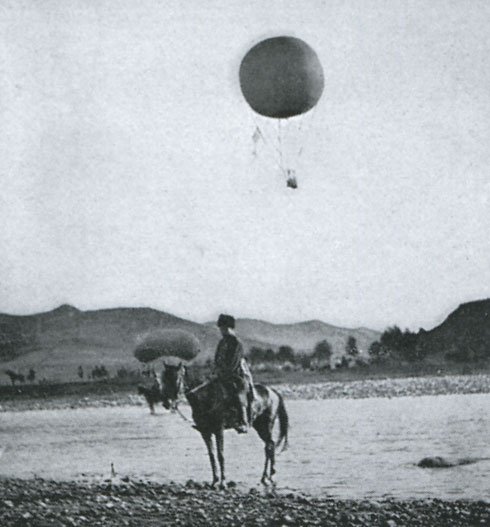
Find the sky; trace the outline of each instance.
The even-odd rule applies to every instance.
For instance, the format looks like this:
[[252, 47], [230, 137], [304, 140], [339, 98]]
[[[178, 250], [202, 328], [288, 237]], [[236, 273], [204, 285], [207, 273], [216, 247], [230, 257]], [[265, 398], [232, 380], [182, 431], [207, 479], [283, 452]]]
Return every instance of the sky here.
[[[48, 310], [66, 302], [82, 309], [133, 306], [151, 306], [196, 321], [210, 320], [221, 312], [278, 322], [318, 319], [342, 326], [431, 328], [462, 302], [490, 297], [490, 4], [485, 0], [311, 0], [240, 0], [180, 1], [0, 0], [0, 312], [24, 314]], [[282, 124], [256, 115], [243, 99], [238, 80], [239, 64], [250, 47], [265, 38], [282, 35], [300, 37], [315, 50], [323, 67], [326, 88], [313, 111]], [[288, 189], [277, 165], [279, 133], [285, 166], [296, 169], [299, 189]], [[252, 140], [258, 126], [264, 139]]]

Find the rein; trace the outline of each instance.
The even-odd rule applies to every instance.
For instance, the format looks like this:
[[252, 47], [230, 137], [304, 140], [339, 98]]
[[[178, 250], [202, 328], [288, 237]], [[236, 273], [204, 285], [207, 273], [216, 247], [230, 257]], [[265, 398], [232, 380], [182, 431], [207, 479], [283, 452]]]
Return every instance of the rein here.
[[183, 420], [193, 425], [193, 421], [187, 418], [181, 411], [178, 406], [179, 402], [179, 394], [185, 393], [185, 380], [180, 376], [179, 375], [177, 382], [177, 387], [176, 385], [177, 391], [177, 399], [173, 408]]
[[[211, 382], [208, 380], [205, 381], [191, 389], [185, 391], [185, 383], [179, 378], [178, 388], [178, 392], [182, 392], [186, 395], [194, 393], [198, 391], [209, 384]], [[194, 427], [194, 421], [186, 417], [181, 411], [178, 406], [180, 401], [176, 401], [175, 405], [173, 410], [178, 413], [181, 418], [188, 423], [192, 424]], [[211, 408], [208, 409], [206, 413], [211, 413], [217, 409], [219, 405], [219, 401], [215, 400]]]
[[[184, 394], [191, 393], [198, 390], [209, 382], [207, 381], [204, 382], [190, 390], [185, 390], [186, 386], [185, 380], [179, 376], [177, 384], [177, 394]], [[173, 411], [177, 412], [180, 417], [186, 422], [194, 425], [194, 421], [186, 417], [181, 411], [178, 406], [180, 402], [177, 400], [173, 408]]]
[[174, 409], [183, 420], [191, 424], [194, 424], [192, 420], [188, 419], [180, 410], [178, 407], [178, 402], [176, 402]]

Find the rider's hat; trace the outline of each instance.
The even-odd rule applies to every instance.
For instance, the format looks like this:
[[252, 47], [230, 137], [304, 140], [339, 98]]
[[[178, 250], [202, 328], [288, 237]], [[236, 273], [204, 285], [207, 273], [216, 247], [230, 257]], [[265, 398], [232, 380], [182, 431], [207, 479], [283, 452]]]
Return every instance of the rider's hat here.
[[217, 322], [217, 326], [220, 327], [226, 327], [232, 329], [235, 327], [235, 320], [233, 316], [224, 314], [220, 314]]

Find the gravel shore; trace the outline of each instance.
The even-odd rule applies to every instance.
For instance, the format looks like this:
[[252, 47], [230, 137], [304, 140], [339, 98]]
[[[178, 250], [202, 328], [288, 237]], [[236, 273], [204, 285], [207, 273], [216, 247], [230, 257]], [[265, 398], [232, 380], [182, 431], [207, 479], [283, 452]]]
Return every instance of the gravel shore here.
[[337, 500], [294, 494], [277, 494], [273, 491], [252, 489], [247, 492], [230, 486], [225, 490], [213, 490], [192, 481], [184, 485], [170, 484], [164, 485], [141, 481], [126, 481], [95, 483], [52, 482], [40, 479], [32, 480], [6, 479], [0, 481], [0, 525], [5, 526], [97, 526], [208, 526], [212, 527], [233, 526], [361, 526], [479, 526], [490, 525], [490, 505], [483, 501], [445, 501], [436, 499], [403, 501], [389, 499], [378, 501]]
[[[478, 375], [463, 375], [419, 377], [369, 380], [361, 380], [345, 382], [339, 381], [299, 384], [284, 383], [272, 385], [287, 399], [367, 398], [372, 397], [389, 397], [457, 394], [490, 393], [490, 374], [480, 374]], [[61, 396], [53, 398], [41, 399], [20, 398], [0, 401], [0, 411], [16, 411], [48, 409], [121, 406], [134, 405], [142, 406], [147, 404], [142, 397], [134, 393], [113, 393], [102, 397], [94, 395], [84, 397], [70, 396]]]
[[486, 374], [474, 375], [418, 377], [389, 379], [365, 380], [346, 382], [331, 382], [297, 385], [280, 384], [274, 387], [288, 399], [317, 399], [340, 398], [396, 397], [405, 396], [441, 395], [454, 394], [490, 393], [490, 375]]

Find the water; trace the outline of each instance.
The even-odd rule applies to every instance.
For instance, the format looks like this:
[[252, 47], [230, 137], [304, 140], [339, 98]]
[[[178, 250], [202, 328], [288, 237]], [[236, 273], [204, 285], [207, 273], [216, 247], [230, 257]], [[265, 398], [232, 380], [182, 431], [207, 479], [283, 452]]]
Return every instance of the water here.
[[[421, 469], [414, 464], [425, 456], [439, 455], [451, 458], [472, 457], [481, 458], [490, 457], [490, 394], [379, 399], [299, 401], [287, 401], [291, 424], [289, 449], [277, 458], [277, 486], [337, 497], [358, 498], [393, 496], [402, 498], [423, 497], [486, 499], [490, 498], [490, 461], [483, 460], [473, 464], [443, 469]], [[40, 476], [57, 479], [90, 478], [109, 478], [112, 461], [119, 475], [163, 481], [210, 480], [210, 471], [205, 447], [199, 434], [177, 415], [160, 410], [160, 415], [152, 417], [146, 408], [140, 407], [69, 409], [0, 413], [0, 474], [24, 477]], [[254, 431], [243, 437], [229, 430], [225, 435], [225, 451], [227, 478], [248, 486], [257, 485], [263, 467], [263, 445]], [[189, 407], [182, 406], [184, 414], [189, 415]]]

